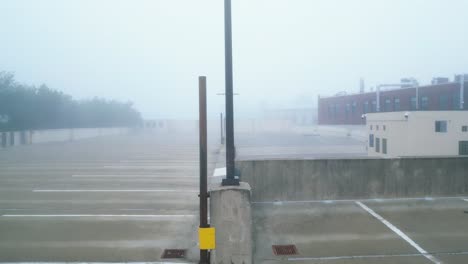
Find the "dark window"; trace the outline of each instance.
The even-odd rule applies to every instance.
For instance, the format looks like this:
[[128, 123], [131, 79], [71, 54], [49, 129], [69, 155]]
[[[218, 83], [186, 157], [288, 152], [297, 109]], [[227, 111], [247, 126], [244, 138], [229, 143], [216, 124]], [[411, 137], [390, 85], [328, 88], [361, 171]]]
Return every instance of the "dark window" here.
[[388, 112], [392, 111], [391, 107], [392, 108], [391, 100], [390, 99], [386, 99], [385, 102], [385, 107], [384, 111]]
[[459, 110], [460, 108], [460, 97], [458, 93], [455, 93], [452, 98], [452, 109], [455, 110]]
[[443, 133], [447, 132], [447, 121], [435, 121], [435, 132], [438, 132]]
[[429, 108], [429, 98], [426, 96], [425, 96], [421, 98], [420, 109], [423, 110], [428, 110]]
[[339, 110], [339, 105], [337, 104], [335, 104], [334, 108], [334, 112], [335, 118], [338, 116]]
[[400, 100], [399, 98], [395, 98], [394, 101], [394, 111], [400, 111]]
[[333, 105], [328, 105], [328, 112], [329, 118], [333, 117], [334, 107]]
[[352, 106], [351, 110], [353, 114], [356, 112], [357, 103], [356, 102], [352, 102]]
[[468, 155], [468, 141], [459, 141], [459, 155]]
[[416, 97], [411, 97], [410, 100], [410, 110], [417, 110], [416, 105], [417, 101], [416, 103]]
[[386, 125], [383, 125], [383, 129], [385, 132], [386, 129]]
[[468, 126], [462, 126], [462, 132], [468, 132]]
[[376, 108], [376, 101], [374, 100], [372, 101], [371, 112], [376, 112], [377, 111]]
[[382, 141], [382, 152], [383, 154], [387, 154], [387, 139], [383, 138]]
[[367, 100], [365, 103], [364, 101], [363, 108], [363, 113], [365, 114], [369, 112], [369, 103]]
[[375, 150], [376, 152], [380, 152], [380, 139], [379, 138], [375, 138]]
[[373, 134], [369, 134], [369, 147], [374, 147], [374, 135]]
[[449, 108], [449, 99], [447, 95], [441, 95], [439, 98], [439, 109], [442, 110], [448, 110]]

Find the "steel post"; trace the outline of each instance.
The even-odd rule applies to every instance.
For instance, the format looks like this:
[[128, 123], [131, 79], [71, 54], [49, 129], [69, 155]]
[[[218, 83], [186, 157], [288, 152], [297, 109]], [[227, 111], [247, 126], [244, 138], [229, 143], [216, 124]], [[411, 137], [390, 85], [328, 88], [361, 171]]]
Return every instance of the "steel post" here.
[[223, 179], [222, 184], [224, 186], [239, 185], [239, 179], [235, 179], [235, 167], [234, 122], [233, 99], [233, 84], [232, 41], [231, 11], [231, 0], [224, 0], [225, 36], [225, 91], [226, 135], [226, 179]]
[[[200, 206], [200, 228], [204, 228], [209, 227], [208, 220], [208, 209], [207, 211], [208, 203], [207, 176], [207, 114], [206, 91], [206, 77], [200, 75], [199, 80], [199, 144], [200, 176], [200, 188], [199, 192]], [[200, 264], [209, 264], [209, 250], [200, 250]]]

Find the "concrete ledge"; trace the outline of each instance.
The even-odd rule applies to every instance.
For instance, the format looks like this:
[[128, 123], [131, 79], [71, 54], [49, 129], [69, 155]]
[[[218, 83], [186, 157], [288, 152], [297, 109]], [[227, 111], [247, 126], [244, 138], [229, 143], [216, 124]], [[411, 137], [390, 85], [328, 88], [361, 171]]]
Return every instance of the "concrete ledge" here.
[[252, 202], [285, 201], [326, 200], [351, 199], [386, 198], [454, 196], [463, 196], [468, 194], [468, 157], [438, 157], [379, 159], [366, 158], [352, 159], [285, 160], [238, 161], [236, 166], [241, 170], [242, 180], [248, 182], [252, 187]]
[[251, 194], [251, 189], [249, 183], [241, 182], [239, 186], [215, 186], [210, 192], [210, 212], [211, 226], [216, 228], [216, 249], [211, 252], [211, 263], [222, 264], [248, 264], [252, 263], [252, 227], [251, 204], [250, 198]]

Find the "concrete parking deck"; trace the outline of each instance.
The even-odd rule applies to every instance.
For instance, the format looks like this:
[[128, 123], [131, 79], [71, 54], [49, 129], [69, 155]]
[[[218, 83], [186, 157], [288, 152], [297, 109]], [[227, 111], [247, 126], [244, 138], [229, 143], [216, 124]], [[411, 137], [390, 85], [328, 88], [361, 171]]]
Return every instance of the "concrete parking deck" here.
[[[198, 255], [197, 247], [198, 203], [198, 149], [196, 136], [120, 136], [85, 140], [75, 142], [26, 146], [0, 151], [0, 262], [144, 262], [159, 261], [163, 250], [167, 248], [189, 248], [188, 261], [196, 262]], [[255, 263], [328, 263], [335, 264], [354, 263], [468, 263], [468, 197], [430, 198], [387, 199], [332, 201], [272, 201], [253, 204]], [[282, 158], [296, 155], [323, 156], [313, 148], [329, 149], [326, 155], [335, 155], [333, 146], [347, 146], [352, 155], [361, 155], [362, 144], [350, 138], [290, 136], [283, 137], [267, 136], [261, 140], [241, 135], [238, 138], [240, 159], [249, 158], [249, 154], [260, 153], [260, 158]], [[296, 244], [299, 255], [275, 256], [271, 246], [280, 244]], [[209, 170], [211, 175], [215, 168], [224, 166], [223, 161], [217, 162], [217, 143], [210, 146]], [[299, 147], [305, 151], [294, 155], [294, 147]], [[257, 151], [274, 148], [277, 153]], [[211, 183], [218, 182], [219, 177], [213, 177]]]
[[[468, 263], [468, 214], [464, 212], [468, 207], [468, 202], [462, 198], [454, 197], [452, 198], [433, 198], [351, 201], [319, 201], [255, 203], [253, 207], [255, 234], [255, 251], [256, 263], [440, 263]], [[277, 244], [295, 244], [300, 254], [292, 256], [274, 256], [271, 246]]]
[[[23, 146], [0, 151], [0, 261], [68, 261], [116, 262], [141, 261], [159, 261], [163, 250], [169, 248], [189, 249], [188, 260], [196, 260], [198, 256], [197, 246], [199, 173], [198, 168], [198, 136], [174, 135], [135, 135], [97, 138], [73, 142]], [[213, 168], [216, 147], [210, 147], [210, 172]]]

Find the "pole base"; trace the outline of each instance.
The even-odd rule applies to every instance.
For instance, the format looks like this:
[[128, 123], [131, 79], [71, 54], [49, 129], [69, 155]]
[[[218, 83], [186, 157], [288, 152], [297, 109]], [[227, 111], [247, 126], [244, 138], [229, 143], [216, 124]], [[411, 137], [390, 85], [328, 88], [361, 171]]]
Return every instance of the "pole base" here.
[[238, 179], [226, 178], [222, 180], [222, 186], [239, 186], [240, 184], [240, 180]]

